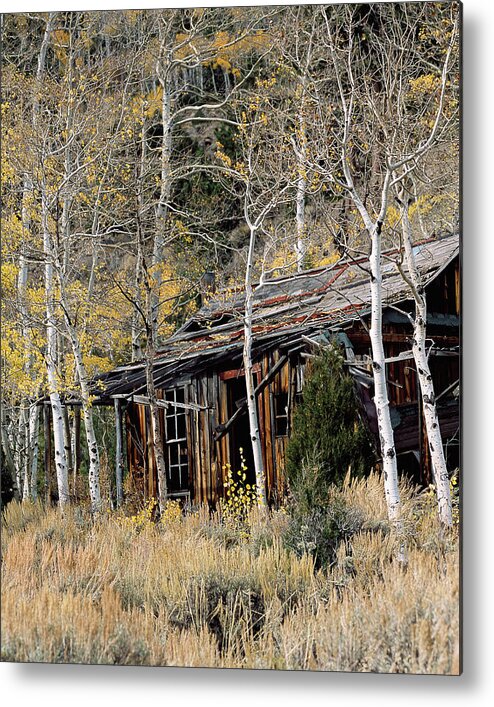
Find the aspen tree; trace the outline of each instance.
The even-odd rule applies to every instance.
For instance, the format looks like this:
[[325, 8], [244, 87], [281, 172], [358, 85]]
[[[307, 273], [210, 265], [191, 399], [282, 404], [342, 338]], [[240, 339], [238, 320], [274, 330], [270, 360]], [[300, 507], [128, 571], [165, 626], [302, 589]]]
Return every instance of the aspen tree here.
[[246, 246], [244, 281], [243, 328], [244, 334], [243, 356], [250, 437], [252, 447], [258, 504], [261, 508], [266, 506], [266, 482], [259, 427], [259, 419], [255, 389], [253, 350], [254, 346], [254, 315], [255, 275], [262, 283], [265, 274], [262, 261], [259, 257], [259, 236], [268, 234], [268, 220], [286, 204], [294, 202], [298, 180], [298, 172], [294, 162], [287, 129], [287, 115], [282, 111], [277, 112], [271, 96], [273, 80], [269, 78], [258, 82], [256, 91], [246, 93], [236, 105], [238, 130], [236, 136], [236, 161], [226, 154], [219, 143], [217, 153], [226, 188], [233, 188], [227, 184], [238, 184], [242, 190], [241, 205], [243, 219], [248, 231], [248, 240]]
[[[54, 253], [52, 237], [49, 225], [49, 201], [44, 162], [48, 159], [50, 147], [42, 136], [41, 141], [41, 162], [40, 166], [42, 174], [40, 182], [41, 202], [41, 216], [45, 265], [46, 338], [47, 342], [45, 355], [50, 399], [53, 421], [53, 428], [55, 459], [55, 466], [59, 500], [61, 508], [69, 502], [69, 495], [67, 461], [65, 453], [63, 425], [63, 416], [57, 368], [58, 357], [57, 350], [57, 333], [54, 294]], [[34, 91], [33, 120], [33, 129], [43, 134], [40, 111], [40, 102], [42, 87], [42, 80], [45, 68], [45, 61], [49, 43], [54, 29], [56, 13], [50, 13], [47, 22], [39, 57]]]
[[452, 527], [452, 506], [449, 479], [444, 452], [437, 409], [436, 398], [433, 381], [430, 369], [427, 342], [427, 303], [423, 279], [417, 267], [413, 244], [412, 229], [408, 212], [409, 204], [403, 188], [400, 193], [404, 259], [405, 269], [399, 268], [409, 286], [415, 303], [415, 312], [410, 317], [413, 327], [412, 351], [420, 386], [424, 418], [432, 465], [434, 483], [436, 491], [439, 516], [442, 524], [447, 527]]
[[[338, 109], [341, 116], [341, 127], [332, 148], [338, 156], [337, 163], [327, 174], [336, 193], [346, 194], [359, 214], [370, 243], [369, 268], [369, 285], [371, 293], [370, 332], [375, 403], [379, 430], [385, 492], [390, 520], [399, 526], [401, 513], [395, 445], [389, 407], [382, 328], [383, 291], [382, 282], [382, 241], [390, 204], [390, 194], [426, 157], [437, 143], [441, 111], [437, 113], [431, 124], [426, 121], [422, 130], [416, 130], [422, 116], [412, 115], [408, 109], [406, 87], [431, 58], [421, 55], [421, 47], [417, 45], [417, 37], [429, 11], [427, 6], [415, 8], [397, 4], [386, 6], [330, 8], [321, 10], [327, 33], [327, 47], [333, 64]], [[374, 193], [362, 195], [363, 179], [356, 167], [358, 154], [367, 154], [371, 140], [377, 145], [378, 158], [373, 161], [372, 181], [375, 186]], [[451, 49], [456, 33], [456, 5], [444, 9], [450, 32], [449, 46], [443, 59], [442, 77], [446, 80]], [[364, 21], [358, 13], [369, 13]]]

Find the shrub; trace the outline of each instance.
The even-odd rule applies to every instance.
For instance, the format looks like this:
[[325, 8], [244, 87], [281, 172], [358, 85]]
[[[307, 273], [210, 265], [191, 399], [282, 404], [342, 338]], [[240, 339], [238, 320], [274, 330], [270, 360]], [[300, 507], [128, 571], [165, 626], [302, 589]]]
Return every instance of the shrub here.
[[305, 383], [302, 401], [294, 411], [293, 430], [287, 446], [286, 461], [287, 474], [290, 485], [297, 481], [303, 469], [312, 466], [312, 461], [316, 460], [321, 472], [319, 482], [327, 489], [330, 483], [341, 483], [350, 467], [353, 475], [357, 476], [369, 473], [374, 461], [370, 435], [359, 414], [359, 405], [352, 377], [344, 371], [343, 360], [337, 346], [325, 350], [308, 364], [307, 378]]
[[[342, 487], [330, 486], [321, 505], [312, 512], [299, 495], [298, 515], [252, 509], [246, 520], [251, 532], [247, 539], [231, 528], [232, 543], [224, 543], [226, 527], [219, 511], [212, 514], [207, 507], [179, 516], [177, 507], [171, 504], [165, 528], [142, 513], [142, 532], [128, 529], [121, 521], [121, 513], [102, 514], [95, 522], [88, 510], [45, 508], [40, 504], [10, 503], [2, 517], [2, 660], [288, 669], [337, 670], [457, 674], [459, 670], [459, 594], [458, 533], [452, 532], [443, 540], [436, 514], [426, 512], [433, 499], [401, 484], [404, 513], [416, 533], [406, 568], [395, 560], [395, 534], [387, 532], [382, 477], [373, 473], [367, 478], [349, 479]], [[328, 552], [335, 546], [341, 537], [334, 564], [315, 570], [316, 550], [306, 551], [311, 542]], [[307, 548], [286, 549], [292, 524], [294, 543], [301, 538]], [[317, 469], [309, 475], [317, 483]]]
[[248, 537], [248, 525], [247, 521], [250, 510], [255, 506], [257, 499], [256, 488], [247, 482], [247, 468], [242, 448], [240, 448], [241, 465], [241, 469], [236, 472], [232, 471], [230, 464], [228, 464], [223, 468], [226, 472], [226, 480], [224, 484], [225, 490], [225, 499], [220, 505], [222, 519], [225, 525], [233, 530], [238, 531], [242, 537]]
[[361, 529], [365, 517], [358, 508], [346, 504], [345, 489], [334, 485], [327, 485], [324, 473], [315, 461], [304, 463], [299, 474], [294, 479], [290, 488], [291, 493], [288, 508], [290, 520], [284, 536], [285, 546], [299, 555], [306, 553], [314, 557], [316, 567], [322, 567], [334, 562], [339, 545], [354, 533]]

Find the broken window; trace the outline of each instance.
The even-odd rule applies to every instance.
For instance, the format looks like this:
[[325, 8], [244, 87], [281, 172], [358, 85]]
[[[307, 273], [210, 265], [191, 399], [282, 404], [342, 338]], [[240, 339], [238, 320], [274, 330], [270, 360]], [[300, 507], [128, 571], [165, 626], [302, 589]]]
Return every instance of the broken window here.
[[184, 388], [176, 388], [165, 392], [165, 400], [170, 404], [165, 412], [166, 443], [168, 483], [170, 493], [188, 489], [189, 473], [186, 424], [186, 408], [179, 405], [185, 402]]

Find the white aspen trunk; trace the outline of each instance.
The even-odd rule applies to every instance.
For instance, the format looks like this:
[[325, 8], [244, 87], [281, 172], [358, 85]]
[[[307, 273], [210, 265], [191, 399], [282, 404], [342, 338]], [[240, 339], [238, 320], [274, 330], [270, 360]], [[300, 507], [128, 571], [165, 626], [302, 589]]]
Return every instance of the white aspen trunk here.
[[45, 288], [46, 310], [46, 334], [47, 338], [46, 353], [46, 363], [50, 402], [52, 409], [54, 446], [55, 452], [55, 465], [60, 508], [69, 503], [69, 491], [68, 484], [67, 463], [65, 454], [62, 407], [60, 399], [58, 378], [56, 366], [57, 358], [57, 333], [55, 324], [54, 299], [53, 256], [52, 245], [48, 225], [48, 209], [46, 201], [46, 190], [43, 184], [42, 203], [42, 215], [43, 241], [45, 261]]
[[398, 479], [395, 445], [390, 413], [386, 377], [385, 356], [382, 333], [382, 290], [380, 221], [374, 225], [371, 234], [371, 246], [370, 263], [371, 279], [370, 283], [371, 293], [371, 321], [370, 336], [372, 351], [372, 363], [374, 383], [374, 402], [376, 408], [381, 450], [385, 492], [389, 518], [394, 524], [399, 523], [401, 515], [401, 506]]
[[52, 406], [48, 404], [43, 404], [43, 423], [44, 445], [44, 478], [45, 490], [44, 488], [45, 501], [47, 505], [51, 503], [52, 477], [52, 428], [50, 411]]
[[62, 409], [63, 413], [64, 446], [67, 462], [68, 475], [69, 479], [71, 474], [73, 470], [73, 462], [71, 440], [71, 435], [70, 424], [67, 406], [63, 405]]
[[[374, 388], [374, 402], [376, 409], [383, 470], [385, 496], [389, 519], [397, 532], [402, 533], [401, 509], [395, 445], [390, 413], [386, 378], [385, 357], [382, 333], [382, 281], [381, 258], [381, 230], [386, 216], [388, 203], [388, 194], [391, 178], [391, 172], [388, 168], [384, 177], [381, 193], [381, 202], [378, 217], [374, 222], [355, 187], [351, 172], [348, 151], [353, 114], [354, 97], [353, 90], [348, 100], [341, 79], [332, 36], [327, 18], [325, 18], [330, 44], [330, 48], [344, 116], [344, 128], [341, 155], [341, 166], [349, 195], [360, 214], [371, 241], [371, 251], [369, 259], [370, 273], [371, 310], [370, 334]], [[398, 561], [405, 561], [405, 549], [401, 545], [398, 551]], [[350, 63], [349, 66], [351, 83], [353, 83]]]
[[[300, 272], [304, 269], [304, 260], [306, 252], [305, 237], [305, 204], [306, 180], [304, 176], [299, 176], [297, 183], [296, 208], [297, 242], [295, 248], [297, 263], [297, 271]], [[300, 166], [299, 170], [303, 170]]]
[[246, 267], [245, 286], [244, 333], [243, 361], [244, 365], [250, 437], [252, 446], [258, 505], [262, 508], [267, 506], [264, 464], [263, 463], [255, 389], [253, 373], [252, 354], [252, 324], [253, 302], [252, 274], [255, 237], [255, 230], [251, 225], [250, 230], [250, 240], [248, 258]]
[[[385, 496], [389, 519], [398, 533], [402, 532], [401, 511], [401, 502], [399, 490], [395, 445], [390, 413], [386, 377], [385, 356], [382, 332], [382, 281], [381, 258], [381, 230], [386, 216], [388, 203], [388, 192], [392, 173], [387, 168], [381, 191], [381, 202], [378, 217], [374, 222], [355, 187], [350, 167], [348, 152], [349, 138], [353, 115], [353, 91], [348, 101], [339, 73], [333, 41], [328, 22], [326, 18], [332, 58], [344, 115], [344, 129], [341, 154], [341, 165], [350, 197], [359, 212], [371, 241], [371, 252], [369, 257], [370, 275], [371, 305], [370, 338], [372, 354], [372, 363], [374, 386], [374, 403], [376, 408], [383, 472]], [[398, 559], [405, 562], [405, 551], [401, 545], [398, 552]]]
[[72, 432], [72, 444], [73, 466], [73, 494], [76, 498], [77, 482], [77, 478], [79, 474], [81, 457], [80, 450], [80, 422], [81, 418], [80, 413], [80, 409], [77, 405], [74, 409], [74, 418]]
[[299, 272], [303, 270], [306, 251], [305, 236], [306, 238], [306, 223], [305, 216], [306, 194], [307, 185], [306, 180], [307, 154], [307, 130], [305, 112], [305, 103], [306, 77], [302, 76], [302, 94], [298, 114], [299, 143], [296, 150], [298, 174], [296, 198], [296, 217], [297, 239], [295, 250], [297, 261], [297, 271]]
[[19, 497], [23, 499], [23, 477], [22, 473], [24, 454], [23, 455], [24, 447], [25, 424], [24, 415], [24, 408], [20, 407], [16, 423], [16, 431], [14, 441], [14, 456], [15, 478], [15, 483], [19, 493]]
[[[46, 356], [45, 354], [50, 403], [52, 409], [55, 458], [55, 465], [60, 508], [63, 508], [69, 501], [69, 492], [63, 433], [63, 420], [59, 389], [59, 382], [57, 372], [57, 339], [53, 283], [53, 251], [49, 227], [48, 195], [44, 176], [41, 181], [41, 213], [43, 237], [43, 250], [45, 261], [46, 338]], [[51, 12], [48, 18], [38, 60], [35, 91], [33, 106], [33, 127], [36, 131], [39, 111], [39, 96], [41, 92], [41, 81], [44, 71], [47, 51], [56, 13]], [[45, 155], [43, 150], [41, 157], [41, 167], [44, 168]]]
[[[29, 419], [26, 414], [25, 405], [29, 404], [26, 400], [22, 400], [19, 418], [19, 429], [18, 444], [22, 446], [22, 452], [20, 448], [17, 462], [19, 466], [17, 473], [17, 481], [20, 487], [21, 464], [23, 469], [22, 492], [22, 500], [28, 500], [30, 496], [29, 459], [30, 440], [29, 435]], [[29, 377], [31, 368], [30, 361], [30, 339], [27, 324], [27, 316], [26, 295], [28, 276], [28, 262], [22, 249], [19, 258], [19, 270], [17, 284], [21, 329], [27, 352], [25, 367], [26, 376]], [[23, 241], [29, 232], [31, 220], [27, 206], [27, 195], [32, 189], [32, 184], [28, 174], [24, 174], [23, 181], [23, 189], [21, 215], [23, 234]]]
[[133, 307], [131, 323], [131, 358], [132, 362], [138, 361], [142, 359], [141, 337], [141, 319], [139, 311], [141, 304], [141, 299], [142, 269], [143, 265], [142, 260], [142, 249], [139, 242], [137, 251], [134, 284], [134, 298], [135, 306]]
[[[71, 238], [70, 227], [70, 215], [73, 198], [71, 192], [71, 187], [67, 187], [64, 194], [61, 218], [61, 228], [63, 239], [62, 276], [66, 277], [69, 267]], [[72, 162], [72, 150], [70, 144], [70, 138], [73, 133], [73, 104], [70, 100], [65, 104], [66, 113], [65, 130], [68, 140], [64, 152], [64, 169], [66, 178], [70, 174]], [[72, 86], [74, 78], [74, 55], [73, 51], [69, 51], [67, 77], [67, 85]], [[94, 236], [91, 240], [91, 245], [94, 250], [95, 242]], [[93, 264], [91, 274], [92, 277], [94, 266]]]
[[[39, 410], [36, 402], [30, 404], [28, 419], [26, 426], [25, 443], [26, 447], [23, 498], [26, 499], [30, 496], [32, 500], [37, 500], [37, 474], [38, 454]], [[27, 313], [26, 294], [28, 275], [28, 265], [27, 260], [21, 252], [18, 282], [18, 293], [20, 301], [20, 310], [22, 321], [22, 330], [28, 354], [26, 365], [26, 376], [30, 376], [32, 365], [32, 357], [29, 330], [27, 324]], [[22, 223], [24, 233], [30, 233], [31, 219], [27, 203], [27, 199], [33, 188], [31, 177], [26, 173], [23, 178]], [[38, 387], [35, 397], [39, 396], [40, 388]]]
[[36, 77], [36, 84], [33, 105], [33, 125], [35, 125], [37, 116], [39, 111], [39, 93], [41, 89], [40, 83], [45, 69], [45, 61], [51, 34], [53, 29], [56, 12], [50, 12], [47, 21], [43, 38], [38, 57]]
[[[63, 202], [61, 221], [61, 229], [63, 236], [63, 257], [62, 262], [63, 268], [62, 273], [64, 277], [69, 268], [70, 248], [70, 219], [69, 217], [72, 199], [68, 196]], [[69, 158], [66, 153], [65, 160], [65, 174], [69, 175]], [[92, 248], [94, 249], [94, 238], [91, 239]], [[92, 264], [92, 271], [95, 266]]]
[[29, 500], [30, 495], [29, 464], [28, 452], [29, 446], [29, 421], [26, 409], [23, 405], [20, 412], [19, 423], [19, 442], [21, 446], [20, 453], [20, 463], [22, 471], [22, 500], [25, 501]]
[[228, 70], [223, 70], [223, 74], [225, 86], [225, 96], [228, 96], [231, 92], [231, 85], [230, 76]]
[[92, 238], [91, 239], [91, 249], [92, 253], [90, 274], [88, 282], [87, 300], [89, 304], [92, 299], [95, 288], [96, 280], [96, 276], [99, 259], [98, 255], [99, 243], [98, 245], [99, 237], [97, 232], [98, 230], [98, 209], [96, 205], [93, 217], [91, 231]]
[[[69, 315], [69, 303], [66, 294], [66, 281], [67, 265], [69, 261], [71, 234], [70, 212], [72, 200], [70, 193], [65, 195], [62, 213], [63, 259], [59, 258], [59, 253], [54, 253], [59, 283], [61, 304], [64, 314], [65, 328], [69, 338], [76, 368], [76, 374], [79, 384], [89, 460], [88, 478], [91, 508], [93, 514], [99, 513], [102, 506], [100, 484], [100, 461], [98, 445], [94, 427], [94, 422], [89, 385], [89, 380], [80, 344], [80, 336]], [[96, 206], [93, 216], [91, 231], [92, 235], [92, 261], [88, 286], [87, 303], [91, 302], [94, 290], [98, 257], [97, 233], [98, 227], [98, 210]], [[66, 406], [62, 410], [63, 434], [67, 475], [73, 471], [70, 428]], [[69, 141], [65, 147], [64, 158], [65, 175], [68, 178], [72, 171], [72, 155]], [[71, 135], [73, 119], [72, 110], [68, 110], [66, 126], [67, 135]], [[68, 69], [72, 71], [72, 58]]]
[[39, 430], [40, 408], [36, 403], [31, 405], [29, 417], [29, 446], [30, 472], [30, 484], [31, 498], [34, 502], [38, 499], [37, 488], [38, 458], [39, 438]]
[[[401, 510], [401, 502], [399, 490], [395, 443], [391, 420], [386, 377], [385, 356], [382, 332], [382, 280], [381, 257], [381, 230], [387, 210], [388, 187], [391, 175], [387, 171], [382, 190], [379, 218], [373, 222], [358, 193], [354, 187], [344, 151], [342, 163], [344, 173], [350, 188], [351, 197], [361, 216], [371, 240], [371, 251], [369, 259], [370, 273], [371, 307], [370, 335], [374, 388], [374, 403], [376, 408], [383, 472], [385, 496], [389, 518], [398, 533], [402, 533]], [[406, 558], [404, 548], [400, 547], [397, 558], [404, 562]]]
[[[141, 294], [143, 267], [144, 267], [141, 216], [144, 210], [143, 195], [144, 180], [146, 171], [146, 156], [147, 152], [146, 147], [145, 133], [146, 129], [146, 118], [144, 109], [141, 115], [142, 123], [142, 134], [140, 154], [138, 186], [137, 197], [137, 248], [134, 281], [134, 304], [132, 312], [131, 327], [131, 333], [132, 361], [138, 361], [142, 359], [141, 337], [143, 332], [141, 316], [142, 298]], [[145, 93], [144, 81], [141, 87], [143, 94]]]
[[76, 330], [68, 318], [63, 285], [61, 283], [61, 292], [62, 302], [65, 313], [65, 321], [66, 327], [71, 343], [72, 351], [74, 356], [79, 382], [83, 416], [89, 457], [89, 466], [88, 475], [91, 506], [91, 511], [93, 514], [98, 513], [101, 509], [100, 474], [100, 462], [98, 445], [95, 432], [89, 385], [89, 381]]
[[30, 437], [30, 414], [25, 408], [23, 412], [24, 422], [24, 443], [23, 466], [23, 492], [22, 497], [23, 501], [28, 501], [31, 496], [30, 469], [31, 456], [30, 455], [31, 442]]
[[[56, 390], [50, 393], [50, 402], [52, 410], [53, 422], [53, 433], [55, 456], [55, 468], [59, 500], [59, 504], [62, 508], [69, 503], [70, 498], [68, 484], [67, 466], [65, 456], [63, 432], [63, 422], [62, 407], [59, 394]], [[48, 375], [49, 385], [55, 385], [56, 381], [52, 381], [54, 375], [50, 372]]]
[[[167, 499], [167, 488], [166, 467], [163, 448], [163, 441], [159, 417], [159, 409], [156, 403], [156, 393], [154, 381], [153, 370], [154, 352], [153, 335], [150, 326], [147, 333], [146, 362], [146, 373], [147, 395], [149, 399], [150, 411], [151, 433], [152, 442], [156, 465], [158, 485], [158, 500], [160, 515], [165, 511]], [[151, 292], [148, 291], [148, 313], [150, 310]]]
[[409, 220], [407, 204], [402, 204], [402, 225], [405, 261], [412, 286], [412, 290], [415, 302], [414, 332], [412, 344], [412, 350], [420, 385], [424, 418], [426, 427], [437, 499], [439, 517], [442, 524], [447, 527], [452, 527], [452, 508], [449, 478], [444, 452], [437, 410], [434, 387], [430, 370], [426, 345], [427, 302], [421, 277], [417, 267], [413, 249], [411, 224]]
[[116, 502], [117, 508], [121, 507], [123, 500], [123, 476], [124, 468], [123, 445], [122, 411], [122, 403], [120, 399], [116, 398], [114, 400], [115, 422], [116, 446], [115, 458], [116, 468], [115, 483], [116, 481]]
[[152, 257], [153, 275], [155, 282], [152, 304], [153, 347], [157, 345], [159, 306], [160, 291], [162, 279], [160, 270], [163, 260], [163, 254], [166, 237], [166, 222], [171, 191], [171, 159], [172, 137], [171, 102], [170, 84], [168, 78], [159, 76], [160, 82], [163, 90], [162, 103], [162, 118], [163, 132], [161, 150], [161, 178], [160, 197], [157, 210], [156, 227], [156, 235], [154, 240]]

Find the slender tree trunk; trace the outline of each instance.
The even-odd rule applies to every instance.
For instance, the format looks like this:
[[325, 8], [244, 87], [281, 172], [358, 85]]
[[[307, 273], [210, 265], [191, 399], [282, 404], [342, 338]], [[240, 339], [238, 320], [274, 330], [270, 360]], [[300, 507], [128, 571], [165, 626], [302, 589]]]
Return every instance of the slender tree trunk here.
[[69, 481], [73, 470], [73, 461], [71, 441], [71, 433], [70, 424], [67, 405], [63, 405], [63, 423], [64, 441], [64, 445], [67, 462], [67, 469]]
[[92, 513], [98, 513], [101, 509], [100, 474], [100, 462], [98, 445], [95, 432], [89, 385], [89, 380], [79, 343], [77, 333], [68, 316], [63, 285], [61, 285], [61, 295], [65, 313], [65, 321], [66, 327], [71, 343], [72, 351], [74, 356], [79, 382], [83, 416], [89, 457], [89, 469], [88, 473], [91, 504], [91, 509]]
[[166, 233], [168, 208], [171, 192], [171, 159], [172, 137], [171, 102], [171, 95], [169, 79], [160, 75], [159, 79], [163, 90], [162, 103], [162, 120], [163, 132], [161, 150], [161, 178], [160, 197], [157, 210], [156, 227], [156, 233], [154, 241], [152, 260], [154, 285], [153, 289], [152, 310], [153, 346], [157, 346], [159, 307], [159, 302], [162, 278], [160, 269], [163, 263], [164, 247], [166, 239]]
[[306, 222], [305, 213], [307, 182], [306, 178], [307, 162], [307, 130], [305, 110], [306, 77], [304, 75], [301, 80], [302, 84], [301, 88], [302, 92], [298, 112], [298, 144], [296, 151], [298, 173], [296, 199], [296, 214], [297, 242], [295, 248], [298, 272], [302, 271], [304, 267], [304, 260], [306, 252]]
[[[357, 191], [355, 190], [344, 151], [342, 163], [344, 172], [350, 188], [351, 197], [361, 216], [371, 241], [371, 251], [369, 259], [370, 273], [371, 307], [370, 338], [372, 354], [372, 363], [374, 386], [374, 402], [376, 409], [383, 471], [385, 495], [389, 518], [398, 532], [402, 533], [401, 509], [395, 444], [390, 412], [386, 375], [385, 355], [382, 332], [382, 274], [381, 251], [381, 230], [387, 210], [388, 189], [391, 176], [387, 171], [382, 190], [380, 215], [377, 220], [373, 222]], [[401, 547], [397, 556], [400, 561], [405, 561], [405, 550]]]
[[[41, 211], [43, 238], [43, 248], [45, 260], [46, 335], [47, 339], [46, 350], [46, 362], [50, 401], [52, 410], [55, 457], [55, 465], [59, 498], [59, 505], [63, 508], [69, 501], [69, 493], [66, 461], [63, 434], [63, 419], [57, 372], [57, 337], [54, 298], [53, 265], [53, 250], [49, 228], [48, 195], [45, 180], [43, 175], [41, 186]], [[51, 34], [54, 24], [56, 13], [50, 13], [47, 22], [38, 60], [36, 79], [35, 97], [33, 105], [33, 128], [37, 128], [39, 109], [39, 95], [41, 91], [41, 81], [45, 68], [45, 61]], [[44, 152], [41, 156], [42, 169], [44, 169]]]
[[449, 478], [444, 452], [433, 383], [428, 358], [426, 343], [427, 302], [421, 276], [418, 270], [413, 249], [412, 232], [408, 214], [408, 207], [402, 198], [402, 226], [405, 260], [415, 302], [414, 333], [412, 344], [412, 350], [420, 385], [424, 417], [432, 466], [434, 482], [436, 490], [439, 516], [442, 524], [447, 527], [452, 527], [452, 509]]
[[[158, 330], [158, 313], [161, 279], [160, 269], [163, 259], [165, 224], [170, 192], [171, 123], [170, 118], [171, 104], [168, 79], [159, 79], [163, 88], [162, 110], [163, 134], [161, 160], [161, 188], [156, 220], [156, 230], [151, 261], [152, 272], [149, 271], [144, 252], [144, 236], [141, 218], [144, 209], [143, 196], [146, 154], [146, 146], [144, 138], [141, 143], [141, 151], [139, 168], [136, 217], [137, 253], [135, 283], [135, 327], [138, 332], [138, 317], [142, 317], [142, 324], [146, 333], [145, 366], [147, 395], [149, 400], [150, 412], [151, 441], [156, 465], [158, 488], [158, 502], [160, 515], [165, 511], [168, 493], [163, 439], [161, 431], [159, 411], [157, 401], [153, 370]], [[117, 478], [123, 474], [123, 446], [118, 450], [117, 465]], [[141, 283], [145, 289], [144, 307], [141, 307]], [[121, 415], [116, 415], [120, 420], [117, 435], [121, 437]], [[137, 345], [138, 341], [136, 336], [135, 347], [133, 339], [133, 350], [137, 355]], [[143, 137], [144, 135], [144, 117], [143, 119]]]
[[[101, 509], [100, 472], [100, 461], [98, 445], [95, 432], [88, 376], [80, 344], [80, 336], [69, 315], [69, 301], [66, 294], [65, 269], [58, 255], [54, 253], [54, 262], [56, 263], [60, 290], [60, 301], [64, 314], [65, 328], [69, 338], [75, 362], [76, 373], [79, 384], [89, 459], [88, 479], [91, 504], [91, 512], [96, 515]], [[72, 467], [70, 435], [69, 422], [66, 407], [62, 413], [63, 421], [62, 430], [63, 434], [65, 459], [68, 467]], [[64, 214], [64, 240], [67, 246], [70, 240], [70, 222], [68, 209]], [[97, 254], [93, 250], [93, 267], [88, 288], [88, 302], [92, 298], [94, 283], [95, 258]], [[66, 163], [66, 174], [70, 174], [70, 156], [67, 150], [65, 155]], [[97, 220], [96, 214], [93, 220], [93, 231]]]
[[139, 361], [142, 359], [141, 336], [142, 329], [141, 318], [139, 311], [141, 304], [141, 296], [142, 274], [143, 265], [142, 258], [142, 249], [138, 243], [138, 250], [136, 256], [136, 261], [134, 283], [134, 296], [135, 306], [133, 307], [131, 325], [131, 341], [132, 351], [131, 356], [132, 362]]
[[29, 423], [29, 448], [30, 470], [30, 482], [31, 500], [36, 501], [38, 496], [37, 492], [38, 466], [39, 431], [40, 406], [36, 403], [33, 403], [30, 408]]
[[14, 456], [15, 470], [15, 478], [17, 487], [19, 491], [20, 498], [24, 499], [24, 494], [23, 490], [24, 482], [24, 478], [23, 469], [25, 472], [25, 463], [24, 465], [26, 446], [26, 441], [25, 437], [26, 431], [26, 420], [25, 409], [22, 403], [21, 403], [16, 423], [17, 428], [15, 440]]
[[[25, 342], [26, 352], [25, 375], [29, 380], [31, 369], [31, 355], [30, 350], [31, 346], [29, 332], [27, 324], [27, 285], [29, 269], [26, 255], [21, 251], [19, 259], [19, 271], [17, 281], [20, 320], [22, 335]], [[18, 440], [19, 444], [23, 439], [23, 453], [19, 455], [18, 464], [23, 464], [22, 500], [28, 500], [30, 496], [29, 461], [29, 451], [31, 444], [29, 433], [29, 420], [26, 414], [25, 406], [28, 405], [28, 400], [24, 398], [21, 402], [21, 408], [19, 422], [19, 435]], [[32, 191], [32, 184], [28, 174], [24, 174], [21, 215], [24, 245], [26, 237], [30, 232], [31, 220], [27, 204], [28, 196]], [[20, 485], [20, 467], [18, 471], [18, 482]], [[22, 435], [20, 428], [23, 424]]]
[[26, 409], [22, 408], [22, 418], [24, 426], [23, 435], [23, 453], [22, 457], [23, 469], [23, 485], [22, 500], [27, 502], [30, 498], [30, 457], [29, 452], [30, 448], [29, 425], [29, 415]]
[[48, 380], [50, 401], [53, 415], [53, 429], [55, 456], [55, 465], [59, 497], [59, 504], [61, 508], [69, 502], [69, 494], [66, 456], [65, 451], [63, 424], [63, 414], [59, 391], [59, 384], [56, 366], [57, 362], [57, 335], [54, 304], [53, 251], [48, 224], [48, 211], [46, 189], [43, 184], [42, 203], [42, 215], [43, 241], [45, 261], [45, 288], [46, 310], [46, 334], [47, 338], [46, 355], [47, 376]]
[[[143, 107], [141, 117], [142, 125], [140, 151], [140, 158], [138, 164], [138, 172], [136, 181], [137, 187], [136, 199], [137, 203], [136, 214], [137, 248], [134, 279], [134, 304], [132, 314], [131, 331], [132, 361], [142, 360], [142, 351], [141, 342], [144, 324], [142, 316], [142, 290], [144, 267], [143, 238], [141, 217], [145, 209], [144, 198], [147, 150], [146, 136], [146, 113]], [[141, 90], [144, 96], [146, 91], [145, 80], [141, 80]], [[158, 258], [158, 246], [155, 239], [153, 246], [157, 250], [155, 254]]]
[[267, 501], [266, 496], [265, 475], [260, 436], [258, 415], [253, 372], [252, 351], [253, 338], [252, 333], [253, 298], [252, 275], [255, 239], [255, 228], [250, 227], [250, 243], [246, 268], [245, 287], [244, 334], [243, 360], [244, 364], [250, 437], [252, 446], [258, 503], [259, 507], [266, 507]]
[[[158, 486], [158, 499], [160, 515], [164, 512], [167, 500], [167, 488], [166, 467], [164, 455], [164, 449], [159, 416], [153, 372], [153, 367], [155, 351], [153, 341], [153, 334], [149, 325], [148, 327], [146, 353], [146, 373], [147, 395], [149, 399], [150, 411], [151, 433], [152, 442], [157, 472]], [[149, 291], [147, 297], [149, 302], [148, 309], [150, 313], [150, 304], [151, 294]]]
[[379, 221], [371, 230], [371, 250], [370, 259], [371, 281], [371, 322], [370, 335], [372, 351], [372, 363], [374, 383], [374, 401], [376, 408], [381, 450], [385, 491], [389, 517], [392, 522], [396, 523], [400, 521], [401, 510], [395, 445], [390, 413], [386, 377], [385, 356], [382, 333], [382, 283], [381, 260], [381, 238]]
[[[354, 105], [353, 89], [350, 96], [346, 94], [341, 78], [339, 66], [332, 34], [327, 17], [323, 16], [327, 27], [335, 76], [337, 80], [344, 120], [341, 150], [341, 166], [349, 196], [359, 212], [371, 242], [371, 251], [369, 259], [370, 273], [371, 311], [370, 334], [374, 388], [374, 400], [377, 416], [383, 471], [385, 495], [389, 519], [398, 533], [402, 532], [401, 509], [395, 445], [390, 413], [386, 376], [384, 347], [382, 333], [382, 279], [381, 256], [381, 231], [387, 212], [389, 190], [392, 176], [390, 169], [386, 169], [382, 185], [380, 206], [377, 219], [373, 220], [362, 200], [355, 186], [350, 166], [350, 157], [351, 133]], [[405, 560], [404, 547], [400, 547], [397, 558], [401, 561]], [[352, 83], [351, 63], [348, 67]]]
[[81, 427], [81, 418], [79, 406], [75, 406], [74, 409], [73, 436], [73, 458], [74, 462], [73, 471], [73, 495], [76, 499], [77, 491], [77, 479], [80, 473], [81, 457], [80, 435]]
[[44, 470], [45, 492], [45, 501], [47, 505], [51, 503], [51, 498], [52, 480], [53, 476], [52, 471], [52, 436], [51, 413], [51, 404], [43, 404], [43, 411], [44, 437]]

